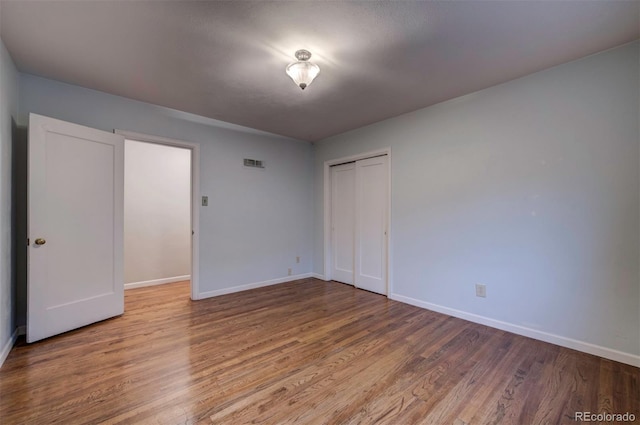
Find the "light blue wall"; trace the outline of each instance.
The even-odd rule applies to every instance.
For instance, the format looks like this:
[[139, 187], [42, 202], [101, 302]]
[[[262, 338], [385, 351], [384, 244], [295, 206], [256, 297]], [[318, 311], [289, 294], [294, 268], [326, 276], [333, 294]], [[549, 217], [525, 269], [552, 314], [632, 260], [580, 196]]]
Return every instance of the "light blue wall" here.
[[[309, 273], [312, 267], [312, 150], [309, 143], [253, 130], [185, 113], [30, 75], [21, 74], [19, 123], [26, 126], [29, 113], [36, 113], [108, 131], [119, 129], [193, 142], [200, 144], [200, 194], [209, 196], [209, 207], [200, 207], [200, 291], [203, 293], [287, 277], [288, 268], [293, 268], [293, 275]], [[243, 157], [265, 160], [265, 170], [243, 168]], [[295, 263], [296, 255], [301, 257], [301, 263]]]
[[[430, 107], [323, 140], [315, 146], [315, 179], [314, 272], [323, 274], [323, 161], [388, 147], [392, 148], [392, 259], [392, 292], [403, 297], [632, 354], [640, 355], [640, 315], [639, 238], [640, 234], [639, 113], [639, 44], [633, 43]], [[475, 298], [475, 283], [487, 284], [487, 299]]]
[[12, 202], [11, 182], [12, 142], [12, 119], [17, 119], [18, 111], [18, 74], [14, 64], [2, 41], [0, 39], [0, 364], [1, 364], [10, 347], [11, 337], [15, 329], [14, 314], [15, 299], [12, 278], [12, 257], [11, 253], [12, 245], [11, 208]]

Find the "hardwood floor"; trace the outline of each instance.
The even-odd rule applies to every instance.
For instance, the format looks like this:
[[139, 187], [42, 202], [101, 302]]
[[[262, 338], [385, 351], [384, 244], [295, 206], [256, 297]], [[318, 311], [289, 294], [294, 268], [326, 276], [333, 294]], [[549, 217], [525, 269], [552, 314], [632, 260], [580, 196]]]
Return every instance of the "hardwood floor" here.
[[279, 424], [350, 424], [369, 423], [392, 424], [572, 424], [575, 411], [633, 413], [640, 424], [640, 369], [410, 306], [342, 284], [309, 279], [193, 302], [189, 300], [188, 282], [126, 291], [126, 313], [120, 317], [29, 345], [20, 340], [0, 370], [0, 424], [117, 424], [241, 424], [250, 423]]

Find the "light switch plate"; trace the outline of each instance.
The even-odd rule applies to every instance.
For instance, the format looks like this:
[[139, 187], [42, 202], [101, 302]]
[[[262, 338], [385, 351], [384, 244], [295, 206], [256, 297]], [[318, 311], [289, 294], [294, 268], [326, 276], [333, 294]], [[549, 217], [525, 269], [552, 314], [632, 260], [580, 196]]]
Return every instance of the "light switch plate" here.
[[208, 196], [202, 196], [202, 206], [208, 206]]

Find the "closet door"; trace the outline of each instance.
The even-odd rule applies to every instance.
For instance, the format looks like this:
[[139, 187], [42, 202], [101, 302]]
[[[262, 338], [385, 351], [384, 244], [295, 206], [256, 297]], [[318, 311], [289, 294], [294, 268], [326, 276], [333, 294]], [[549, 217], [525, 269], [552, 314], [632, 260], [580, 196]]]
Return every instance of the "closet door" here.
[[333, 280], [353, 285], [354, 256], [355, 216], [355, 162], [331, 167], [332, 202], [331, 207], [331, 215], [332, 231], [331, 235], [332, 249], [332, 268], [331, 275]]
[[356, 167], [355, 246], [355, 286], [363, 289], [382, 294], [387, 294], [387, 230], [388, 198], [388, 156], [382, 156], [356, 161]]

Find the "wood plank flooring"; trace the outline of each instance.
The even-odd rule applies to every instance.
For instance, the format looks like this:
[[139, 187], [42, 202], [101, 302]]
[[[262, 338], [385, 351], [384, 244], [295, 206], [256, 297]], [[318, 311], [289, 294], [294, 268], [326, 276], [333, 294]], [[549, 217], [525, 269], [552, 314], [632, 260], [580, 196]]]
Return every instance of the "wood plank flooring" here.
[[20, 340], [0, 370], [0, 423], [5, 424], [294, 424], [519, 424], [574, 424], [575, 411], [633, 413], [640, 424], [640, 369], [490, 328], [404, 304], [338, 283], [309, 279], [193, 302], [189, 300], [188, 282], [127, 290], [125, 315], [30, 345]]

